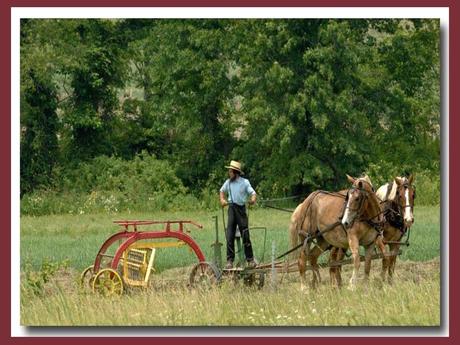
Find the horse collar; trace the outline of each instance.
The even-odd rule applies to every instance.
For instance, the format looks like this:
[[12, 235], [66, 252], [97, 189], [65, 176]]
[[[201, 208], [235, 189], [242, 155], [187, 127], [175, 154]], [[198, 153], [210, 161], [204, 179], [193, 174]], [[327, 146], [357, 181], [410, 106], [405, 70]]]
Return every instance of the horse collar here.
[[388, 223], [395, 228], [399, 229], [404, 235], [405, 231], [404, 220], [401, 211], [401, 207], [398, 202], [392, 201], [387, 204], [386, 210], [384, 210], [385, 218]]

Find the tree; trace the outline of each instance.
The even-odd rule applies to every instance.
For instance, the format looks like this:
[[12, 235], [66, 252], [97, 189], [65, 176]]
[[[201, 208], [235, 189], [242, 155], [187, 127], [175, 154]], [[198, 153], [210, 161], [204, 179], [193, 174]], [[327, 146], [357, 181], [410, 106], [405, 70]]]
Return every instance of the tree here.
[[125, 80], [125, 68], [122, 51], [124, 35], [120, 35], [119, 28], [120, 22], [115, 20], [95, 20], [91, 19], [68, 23], [73, 26], [76, 37], [76, 41], [81, 50], [77, 58], [68, 65], [63, 67], [63, 73], [69, 75], [70, 81], [71, 94], [64, 110], [65, 114], [63, 121], [65, 126], [68, 147], [67, 155], [73, 158], [86, 159], [102, 154], [113, 154], [115, 150], [111, 141], [116, 114], [119, 107], [118, 90], [124, 86]]
[[[437, 173], [439, 169], [440, 130], [439, 121], [440, 94], [439, 79], [439, 20], [419, 20], [237, 19], [189, 19], [45, 20], [23, 20], [21, 27], [21, 165], [21, 177], [25, 192], [49, 183], [53, 166], [75, 169], [80, 162], [102, 155], [121, 157], [129, 161], [144, 150], [174, 167], [185, 186], [196, 192], [208, 185], [214, 186], [224, 174], [222, 168], [229, 159], [240, 159], [259, 193], [266, 195], [284, 195], [307, 193], [314, 189], [338, 189], [345, 185], [345, 173], [356, 175], [380, 167], [379, 177], [407, 170], [425, 169]], [[65, 170], [56, 179], [65, 179]]]
[[49, 187], [52, 182], [52, 173], [58, 157], [58, 144], [57, 135], [59, 126], [57, 114], [57, 97], [56, 86], [52, 79], [52, 75], [50, 65], [45, 63], [49, 49], [35, 41], [37, 27], [33, 21], [21, 20], [21, 72], [20, 76], [21, 84], [21, 97], [20, 101], [21, 109], [20, 164], [20, 189], [21, 197], [25, 194], [41, 187]]
[[231, 61], [227, 58], [228, 45], [225, 37], [229, 22], [218, 20], [156, 20], [149, 32], [140, 42], [132, 42], [138, 53], [132, 57], [138, 73], [137, 79], [144, 92], [144, 103], [140, 108], [139, 114], [133, 120], [142, 127], [143, 138], [148, 140], [141, 140], [144, 146], [138, 146], [137, 150], [147, 149], [161, 158], [166, 158], [175, 163], [178, 174], [187, 186], [202, 186], [215, 166], [223, 166], [224, 159], [232, 149], [231, 127], [228, 123], [230, 115], [227, 110], [232, 101]]
[[49, 186], [52, 181], [52, 172], [57, 160], [58, 147], [57, 136], [57, 132], [58, 122], [56, 112], [57, 101], [55, 87], [51, 81], [33, 70], [28, 70], [28, 76], [30, 79], [27, 86], [23, 92], [21, 131], [21, 145], [20, 166], [21, 182], [20, 184], [21, 196], [25, 193], [30, 192], [39, 187]]
[[[439, 162], [439, 156], [435, 151], [437, 134], [432, 135], [439, 118], [439, 94], [436, 89], [439, 23], [432, 21], [421, 22], [385, 20], [255, 20], [240, 24], [240, 33], [246, 43], [241, 44], [239, 64], [242, 68], [239, 82], [243, 103], [242, 111], [238, 114], [242, 122], [241, 135], [234, 155], [242, 157], [252, 169], [253, 179], [263, 193], [270, 194], [306, 193], [316, 188], [337, 189], [344, 185], [346, 173], [357, 175], [367, 170], [370, 163], [381, 162], [392, 164], [401, 172], [410, 160], [412, 169], [426, 161], [426, 155]], [[431, 144], [424, 133], [432, 134]], [[425, 155], [416, 156], [422, 150]]]

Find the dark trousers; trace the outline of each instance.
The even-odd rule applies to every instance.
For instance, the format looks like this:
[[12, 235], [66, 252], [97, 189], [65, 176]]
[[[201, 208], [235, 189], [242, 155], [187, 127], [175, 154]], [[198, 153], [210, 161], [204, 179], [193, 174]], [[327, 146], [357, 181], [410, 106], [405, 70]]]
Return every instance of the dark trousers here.
[[226, 231], [227, 249], [227, 261], [234, 261], [235, 255], [235, 240], [236, 228], [238, 225], [242, 238], [243, 242], [243, 246], [245, 254], [246, 260], [253, 260], [253, 252], [249, 234], [248, 223], [248, 218], [245, 206], [240, 206], [236, 204], [230, 204], [228, 211], [228, 222]]

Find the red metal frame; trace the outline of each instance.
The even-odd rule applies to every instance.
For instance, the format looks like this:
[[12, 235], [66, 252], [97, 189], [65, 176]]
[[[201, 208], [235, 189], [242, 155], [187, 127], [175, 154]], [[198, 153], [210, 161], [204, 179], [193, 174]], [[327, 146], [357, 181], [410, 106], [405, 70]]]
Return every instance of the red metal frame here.
[[[192, 249], [200, 262], [206, 261], [204, 255], [199, 246], [192, 237], [184, 233], [184, 224], [191, 224], [201, 229], [202, 225], [189, 220], [169, 221], [151, 221], [130, 220], [114, 221], [114, 223], [124, 227], [124, 230], [109, 237], [103, 244], [99, 250], [95, 260], [93, 270], [95, 273], [99, 271], [102, 258], [109, 247], [115, 242], [119, 240], [126, 239], [117, 249], [111, 263], [111, 269], [117, 269], [121, 256], [123, 253], [130, 245], [139, 240], [166, 238], [174, 238], [182, 241], [188, 244]], [[157, 225], [158, 224], [164, 224], [164, 228], [160, 230], [156, 230], [138, 231], [138, 226], [153, 225]], [[178, 229], [174, 230], [171, 226], [173, 224], [178, 224]], [[131, 226], [132, 231], [129, 230]]]

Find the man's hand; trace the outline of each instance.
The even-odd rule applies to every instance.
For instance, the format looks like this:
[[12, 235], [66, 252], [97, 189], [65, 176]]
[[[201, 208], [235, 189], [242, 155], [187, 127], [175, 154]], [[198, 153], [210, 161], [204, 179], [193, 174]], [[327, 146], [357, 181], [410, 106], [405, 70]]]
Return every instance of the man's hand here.
[[228, 202], [224, 200], [221, 200], [220, 202], [222, 207], [226, 207], [228, 204]]
[[256, 194], [255, 194], [251, 195], [251, 197], [249, 203], [250, 205], [254, 205], [256, 202]]

